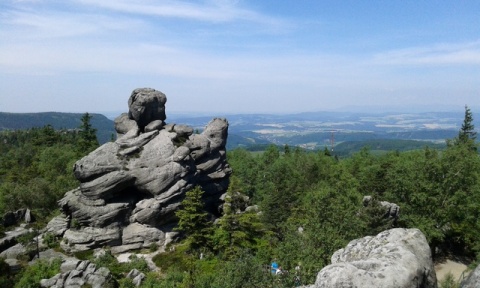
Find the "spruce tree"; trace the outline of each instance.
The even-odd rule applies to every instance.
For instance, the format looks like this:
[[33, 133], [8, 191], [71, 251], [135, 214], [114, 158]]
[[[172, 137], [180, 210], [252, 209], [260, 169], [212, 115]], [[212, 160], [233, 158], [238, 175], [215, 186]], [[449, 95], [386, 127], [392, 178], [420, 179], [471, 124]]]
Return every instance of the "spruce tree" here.
[[97, 148], [99, 145], [96, 134], [97, 130], [91, 125], [90, 121], [92, 117], [88, 112], [82, 115], [81, 121], [82, 123], [79, 128], [79, 137], [80, 135], [79, 144], [79, 149], [78, 149], [81, 154], [87, 154]]
[[185, 198], [181, 204], [181, 209], [176, 212], [176, 215], [179, 219], [177, 228], [175, 230], [183, 232], [186, 236], [191, 249], [195, 251], [204, 246], [208, 246], [210, 237], [212, 233], [212, 227], [211, 223], [208, 219], [208, 214], [204, 209], [204, 203], [202, 199], [203, 192], [199, 186], [196, 186], [195, 188], [187, 192]]
[[471, 140], [475, 141], [476, 137], [475, 126], [474, 128], [472, 112], [468, 107], [469, 106], [465, 106], [465, 114], [461, 129], [459, 132], [459, 134], [458, 138], [460, 143], [467, 143]]

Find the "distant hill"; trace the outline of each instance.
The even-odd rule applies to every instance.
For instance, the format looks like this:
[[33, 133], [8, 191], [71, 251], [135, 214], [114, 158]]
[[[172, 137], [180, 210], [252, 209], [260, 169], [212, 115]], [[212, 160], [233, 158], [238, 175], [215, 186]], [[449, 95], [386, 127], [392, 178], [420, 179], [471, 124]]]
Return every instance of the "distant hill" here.
[[335, 146], [333, 154], [343, 157], [350, 156], [365, 147], [369, 148], [372, 153], [377, 154], [385, 153], [389, 151], [399, 151], [399, 152], [411, 150], [423, 149], [428, 146], [430, 148], [439, 149], [443, 149], [446, 147], [446, 143], [438, 144], [426, 141], [407, 140], [395, 139], [378, 139], [374, 140], [354, 141], [349, 141], [343, 142]]
[[[270, 144], [281, 146], [288, 145], [292, 147], [296, 146], [311, 150], [322, 150], [326, 147], [330, 148], [334, 139], [335, 151], [342, 155], [347, 155], [352, 151], [358, 151], [363, 146], [370, 146], [372, 150], [386, 151], [397, 150], [401, 151], [421, 148], [427, 145], [432, 147], [439, 143], [444, 143], [446, 139], [451, 139], [457, 135], [464, 116], [463, 112], [397, 113], [382, 112], [378, 113], [315, 112], [281, 115], [261, 114], [213, 115], [176, 114], [172, 113], [168, 115], [167, 122], [188, 125], [199, 131], [203, 130], [206, 124], [215, 117], [225, 117], [229, 122], [229, 136], [227, 142], [227, 151], [240, 147], [254, 151], [262, 150]], [[83, 113], [65, 113], [55, 112], [33, 113], [0, 113], [0, 130], [11, 129], [26, 129], [34, 127], [42, 127], [49, 124], [56, 129], [75, 129], [80, 126]], [[110, 141], [112, 135], [116, 135], [113, 121], [102, 114], [92, 113], [92, 124], [97, 130], [97, 136], [101, 144]], [[480, 128], [480, 121], [475, 119], [475, 126]], [[400, 140], [413, 140], [408, 142]]]
[[[35, 127], [42, 127], [49, 125], [56, 129], [77, 129], [81, 124], [81, 119], [84, 113], [74, 113], [52, 112], [30, 113], [12, 113], [0, 112], [0, 131], [5, 130], [18, 130], [27, 129]], [[116, 135], [114, 127], [114, 122], [103, 115], [102, 114], [90, 113], [92, 117], [91, 122], [92, 126], [97, 130], [97, 137], [101, 145], [111, 140], [112, 135]]]
[[[330, 148], [333, 141], [339, 154], [347, 155], [352, 151], [358, 151], [364, 146], [370, 146], [372, 150], [387, 151], [420, 149], [426, 146], [433, 147], [442, 147], [447, 139], [451, 139], [457, 136], [464, 117], [464, 111], [456, 112], [427, 112], [421, 113], [377, 112], [364, 113], [346, 112], [312, 112], [293, 114], [247, 114], [225, 115], [169, 115], [169, 120], [175, 123], [187, 124], [200, 130], [214, 117], [226, 117], [229, 122], [229, 137], [227, 143], [227, 149], [242, 147], [248, 150], [261, 150], [269, 144], [274, 144], [281, 147], [285, 145], [296, 146], [311, 150]], [[480, 120], [475, 118], [475, 126], [480, 127]], [[341, 146], [345, 142], [351, 142]]]

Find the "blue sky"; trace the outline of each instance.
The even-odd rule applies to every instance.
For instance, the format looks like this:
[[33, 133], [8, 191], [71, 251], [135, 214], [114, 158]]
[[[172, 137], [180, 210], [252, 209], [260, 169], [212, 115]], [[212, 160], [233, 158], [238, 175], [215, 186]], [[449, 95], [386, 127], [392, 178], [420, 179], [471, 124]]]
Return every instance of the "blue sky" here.
[[345, 110], [362, 107], [371, 111], [388, 109], [463, 110], [464, 105], [477, 106], [480, 97], [480, 1], [309, 1], [286, 1], [220, 0], [190, 1], [115, 0], [1, 0], [0, 5], [0, 112], [40, 112], [44, 111], [85, 112], [126, 111], [128, 98], [133, 88], [152, 87], [167, 94], [167, 112], [246, 113], [281, 113], [332, 110]]

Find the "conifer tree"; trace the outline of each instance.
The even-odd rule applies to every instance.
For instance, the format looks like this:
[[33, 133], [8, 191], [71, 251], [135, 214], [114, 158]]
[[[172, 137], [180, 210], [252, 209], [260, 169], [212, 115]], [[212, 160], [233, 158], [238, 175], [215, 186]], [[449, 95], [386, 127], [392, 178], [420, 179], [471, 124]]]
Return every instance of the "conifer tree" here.
[[232, 176], [223, 207], [223, 215], [219, 222], [219, 226], [214, 235], [215, 248], [219, 251], [223, 251], [225, 258], [233, 258], [241, 253], [242, 249], [255, 249], [256, 241], [263, 233], [264, 228], [256, 212], [255, 211], [249, 212], [240, 212], [241, 207], [245, 206], [245, 199], [240, 188], [239, 179], [234, 176]]
[[179, 220], [176, 230], [185, 233], [191, 249], [196, 250], [209, 244], [210, 236], [212, 232], [212, 226], [208, 218], [208, 214], [204, 209], [204, 203], [202, 199], [203, 192], [199, 186], [194, 187], [196, 188], [186, 192], [186, 196], [181, 205], [181, 209], [175, 213]]
[[470, 140], [475, 141], [476, 137], [476, 133], [474, 129], [475, 129], [473, 122], [473, 118], [471, 110], [466, 105], [465, 108], [465, 114], [461, 129], [460, 128], [458, 139], [460, 143], [468, 143]]
[[96, 149], [99, 145], [96, 134], [97, 130], [92, 126], [90, 122], [92, 117], [88, 112], [83, 115], [81, 119], [82, 123], [79, 128], [80, 130], [79, 134], [80, 138], [79, 143], [79, 150], [81, 154], [86, 154]]

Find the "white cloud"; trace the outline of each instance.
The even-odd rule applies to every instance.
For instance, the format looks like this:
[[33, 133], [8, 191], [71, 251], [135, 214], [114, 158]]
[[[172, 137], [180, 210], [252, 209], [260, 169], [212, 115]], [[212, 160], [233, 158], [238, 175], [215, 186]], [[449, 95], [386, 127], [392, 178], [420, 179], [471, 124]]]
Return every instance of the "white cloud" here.
[[10, 27], [0, 32], [0, 37], [10, 40], [25, 40], [29, 41], [37, 39], [46, 39], [68, 37], [75, 37], [103, 34], [115, 31], [118, 33], [132, 32], [144, 28], [144, 23], [134, 19], [129, 19], [118, 17], [114, 17], [96, 14], [89, 14], [62, 12], [55, 11], [42, 14], [35, 11], [11, 11], [0, 16], [0, 22], [5, 27]]
[[379, 64], [398, 65], [480, 65], [480, 40], [472, 42], [451, 44], [439, 44], [423, 47], [417, 47], [407, 48], [389, 51], [375, 55], [374, 58], [374, 62]]
[[100, 1], [94, 0], [76, 0], [81, 4], [94, 7], [98, 7], [128, 14], [137, 14], [150, 16], [178, 18], [200, 21], [225, 23], [223, 22], [245, 21], [274, 26], [281, 26], [286, 25], [284, 21], [273, 17], [261, 14], [252, 10], [246, 9], [239, 6], [237, 1], [208, 1], [203, 3], [182, 1], [155, 1], [143, 0], [139, 1], [117, 0], [104, 0]]

